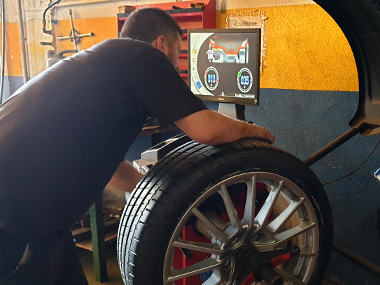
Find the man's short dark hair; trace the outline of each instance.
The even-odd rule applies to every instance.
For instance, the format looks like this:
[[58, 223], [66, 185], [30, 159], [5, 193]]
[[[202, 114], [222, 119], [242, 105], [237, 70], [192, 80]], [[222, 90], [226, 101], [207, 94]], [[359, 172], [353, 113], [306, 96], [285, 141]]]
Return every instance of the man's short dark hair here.
[[173, 41], [177, 39], [177, 32], [181, 37], [183, 33], [178, 23], [172, 17], [162, 10], [155, 8], [144, 8], [133, 11], [128, 18], [125, 22], [121, 31], [120, 36], [122, 38], [130, 38], [144, 41], [148, 43], [152, 43], [155, 39], [162, 35]]

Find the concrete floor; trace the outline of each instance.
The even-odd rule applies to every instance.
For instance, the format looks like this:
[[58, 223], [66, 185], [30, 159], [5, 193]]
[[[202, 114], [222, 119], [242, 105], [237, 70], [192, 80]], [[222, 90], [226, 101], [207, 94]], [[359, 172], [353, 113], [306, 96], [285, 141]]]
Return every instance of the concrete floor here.
[[[107, 263], [107, 273], [109, 278], [106, 282], [102, 283], [95, 281], [95, 277], [93, 265], [92, 252], [78, 247], [78, 253], [88, 281], [90, 285], [97, 285], [101, 284], [110, 285], [124, 285], [124, 284], [121, 278], [120, 272], [117, 261], [116, 252], [116, 242], [107, 245], [106, 249]], [[325, 277], [322, 285], [349, 285], [346, 283], [341, 281], [337, 278], [333, 276], [329, 275]]]

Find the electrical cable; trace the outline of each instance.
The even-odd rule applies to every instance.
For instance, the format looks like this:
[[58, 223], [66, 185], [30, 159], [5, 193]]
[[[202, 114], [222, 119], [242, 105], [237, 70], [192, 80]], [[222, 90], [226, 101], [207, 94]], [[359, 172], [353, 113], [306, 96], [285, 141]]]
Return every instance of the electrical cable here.
[[1, 0], [2, 12], [2, 49], [1, 68], [1, 77], [0, 96], [0, 104], [2, 104], [3, 100], [4, 79], [5, 77], [4, 73], [5, 65], [5, 9], [4, 0]]
[[43, 20], [42, 18], [43, 26], [43, 33], [47, 34], [51, 34], [51, 31], [46, 30], [46, 21], [45, 16], [46, 18], [46, 13], [49, 9], [58, 4], [63, 0], [57, 0], [56, 2], [49, 4], [45, 10], [44, 9], [43, 16]]
[[333, 183], [343, 179], [348, 176], [354, 173], [361, 168], [368, 159], [372, 154], [375, 150], [379, 144], [380, 142], [380, 138], [379, 140], [368, 155], [364, 160], [356, 169], [345, 175], [339, 178], [322, 184], [323, 185], [325, 185]]

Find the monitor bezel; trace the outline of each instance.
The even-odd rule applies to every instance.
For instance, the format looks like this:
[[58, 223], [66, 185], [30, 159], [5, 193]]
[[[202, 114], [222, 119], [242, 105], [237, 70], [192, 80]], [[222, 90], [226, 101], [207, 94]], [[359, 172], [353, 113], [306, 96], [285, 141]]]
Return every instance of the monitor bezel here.
[[255, 68], [257, 76], [257, 84], [255, 92], [256, 92], [256, 99], [242, 98], [236, 97], [218, 96], [214, 96], [198, 94], [193, 94], [205, 102], [231, 103], [241, 105], [251, 105], [256, 106], [259, 104], [260, 82], [261, 46], [261, 28], [235, 28], [233, 29], [191, 29], [187, 30], [187, 39], [188, 61], [188, 85], [191, 90], [191, 79], [192, 74], [191, 67], [191, 56], [190, 52], [191, 50], [190, 43], [191, 45], [190, 35], [193, 33], [248, 33], [252, 34], [256, 39], [257, 46], [256, 47], [258, 51], [254, 56], [256, 59], [256, 64]]

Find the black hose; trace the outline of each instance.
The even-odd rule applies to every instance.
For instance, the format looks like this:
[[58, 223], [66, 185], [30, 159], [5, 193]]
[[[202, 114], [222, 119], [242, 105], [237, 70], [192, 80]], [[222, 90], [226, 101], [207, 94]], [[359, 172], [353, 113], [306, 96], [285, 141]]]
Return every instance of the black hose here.
[[56, 2], [49, 4], [47, 8], [44, 10], [43, 15], [42, 24], [43, 22], [43, 33], [51, 35], [51, 31], [50, 30], [46, 30], [46, 19], [45, 19], [47, 11], [54, 6], [58, 4], [63, 0], [57, 0]]

